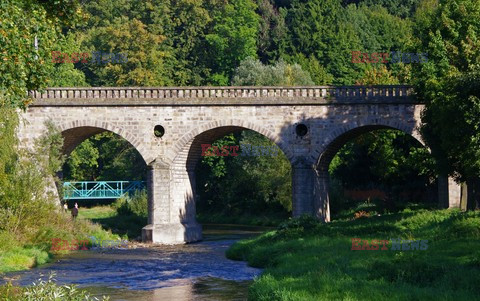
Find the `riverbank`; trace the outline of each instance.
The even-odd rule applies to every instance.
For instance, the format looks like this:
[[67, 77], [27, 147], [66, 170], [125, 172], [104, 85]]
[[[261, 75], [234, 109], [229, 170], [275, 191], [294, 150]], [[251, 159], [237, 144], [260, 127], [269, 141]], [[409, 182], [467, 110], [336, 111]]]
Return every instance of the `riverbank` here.
[[100, 225], [92, 223], [88, 220], [79, 218], [73, 222], [69, 213], [56, 212], [50, 215], [50, 224], [35, 230], [35, 233], [28, 236], [19, 238], [6, 231], [0, 231], [0, 276], [4, 273], [25, 270], [45, 264], [51, 261], [55, 258], [55, 254], [66, 254], [70, 252], [65, 250], [55, 252], [51, 250], [53, 239], [60, 239], [68, 241], [74, 241], [89, 240], [89, 236], [94, 236], [100, 240], [120, 240], [119, 236], [103, 229]]
[[[463, 213], [457, 210], [415, 211], [405, 210], [400, 213], [350, 220], [344, 219], [325, 224], [319, 224], [309, 219], [293, 220], [285, 224], [277, 230], [268, 232], [256, 238], [237, 242], [227, 252], [228, 259], [245, 260], [253, 267], [265, 267], [264, 272], [249, 289], [249, 299], [254, 300], [449, 300], [477, 300], [480, 293], [480, 212]], [[428, 248], [424, 250], [392, 250], [391, 240], [397, 238], [416, 240], [428, 240]], [[352, 238], [360, 238], [369, 242], [373, 240], [390, 240], [387, 250], [352, 250]]]

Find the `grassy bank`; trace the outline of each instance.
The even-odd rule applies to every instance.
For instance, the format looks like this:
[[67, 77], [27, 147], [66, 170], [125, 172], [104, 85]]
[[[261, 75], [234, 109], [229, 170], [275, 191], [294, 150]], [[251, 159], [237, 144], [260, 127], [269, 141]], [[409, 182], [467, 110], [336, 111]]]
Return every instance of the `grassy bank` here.
[[120, 236], [125, 239], [133, 240], [141, 238], [141, 230], [147, 223], [147, 217], [130, 213], [124, 214], [119, 214], [113, 206], [97, 206], [99, 207], [86, 208], [82, 208], [79, 211], [79, 219], [87, 219], [99, 224], [104, 228]]
[[[249, 299], [256, 300], [436, 300], [479, 300], [480, 290], [480, 213], [464, 213], [454, 210], [429, 211], [425, 210], [412, 211], [405, 210], [400, 213], [349, 220], [345, 219], [332, 222], [328, 224], [319, 224], [309, 219], [293, 220], [281, 226], [278, 230], [266, 233], [258, 238], [238, 242], [227, 251], [227, 257], [238, 260], [246, 260], [252, 266], [266, 268], [262, 276], [255, 280], [249, 291]], [[351, 238], [386, 240], [397, 238], [415, 240], [428, 239], [428, 250], [393, 251], [390, 244], [387, 250], [351, 250], [352, 244]]]
[[80, 220], [72, 221], [69, 214], [58, 213], [50, 215], [50, 224], [39, 229], [30, 237], [17, 237], [6, 231], [0, 231], [0, 274], [3, 273], [28, 269], [51, 261], [56, 253], [68, 253], [68, 251], [51, 252], [52, 243], [52, 239], [57, 238], [68, 241], [88, 239], [89, 236], [94, 236], [99, 239], [117, 240], [121, 237], [103, 229], [100, 225], [93, 224], [86, 220]]

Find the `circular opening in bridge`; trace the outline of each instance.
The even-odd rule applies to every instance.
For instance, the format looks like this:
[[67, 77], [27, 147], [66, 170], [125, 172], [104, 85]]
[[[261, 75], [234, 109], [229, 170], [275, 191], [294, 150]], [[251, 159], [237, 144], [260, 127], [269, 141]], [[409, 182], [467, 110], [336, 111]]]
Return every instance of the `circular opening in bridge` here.
[[308, 127], [304, 124], [298, 124], [296, 127], [296, 134], [301, 137], [305, 136], [308, 132]]
[[154, 128], [154, 135], [159, 138], [163, 136], [165, 132], [165, 131], [164, 127], [160, 125], [156, 125]]

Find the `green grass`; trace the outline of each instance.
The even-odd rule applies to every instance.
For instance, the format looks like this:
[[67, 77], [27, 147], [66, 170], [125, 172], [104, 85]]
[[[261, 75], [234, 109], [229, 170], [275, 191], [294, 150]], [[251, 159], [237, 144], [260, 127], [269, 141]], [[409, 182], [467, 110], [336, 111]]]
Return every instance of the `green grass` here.
[[96, 206], [98, 207], [86, 208], [80, 208], [79, 213], [79, 219], [87, 219], [99, 224], [105, 229], [111, 231], [111, 232], [120, 236], [125, 239], [138, 239], [141, 235], [141, 229], [147, 225], [147, 218], [133, 214], [118, 214], [116, 210], [109, 206]]
[[[306, 219], [292, 221], [282, 226], [276, 231], [268, 232], [254, 239], [241, 241], [233, 245], [227, 252], [227, 257], [238, 260], [246, 260], [252, 266], [266, 268], [262, 276], [255, 280], [249, 291], [249, 299], [254, 300], [479, 300], [480, 290], [480, 213], [465, 213], [455, 210], [445, 210], [431, 211], [424, 210], [412, 211], [407, 209], [400, 213], [350, 220], [344, 219], [325, 224], [316, 224]], [[351, 250], [352, 244], [351, 238], [361, 238], [366, 240], [399, 238], [410, 239], [428, 239], [428, 249], [424, 251], [395, 251]]]
[[89, 236], [94, 236], [101, 240], [119, 240], [119, 236], [103, 229], [100, 225], [93, 224], [82, 218], [72, 221], [71, 217], [67, 214], [52, 214], [50, 225], [46, 225], [32, 231], [28, 237], [18, 237], [7, 231], [0, 231], [0, 274], [8, 272], [23, 270], [38, 266], [46, 263], [53, 259], [55, 254], [63, 254], [71, 252], [66, 250], [58, 251], [51, 251], [52, 243], [52, 239], [57, 238], [68, 241], [88, 239]]
[[37, 247], [17, 247], [8, 251], [2, 252], [0, 256], [0, 273], [23, 270], [43, 264], [47, 263], [52, 257], [48, 252]]
[[83, 219], [95, 219], [108, 218], [113, 216], [116, 215], [116, 212], [112, 207], [108, 206], [96, 206], [98, 207], [86, 208], [80, 208], [78, 218]]

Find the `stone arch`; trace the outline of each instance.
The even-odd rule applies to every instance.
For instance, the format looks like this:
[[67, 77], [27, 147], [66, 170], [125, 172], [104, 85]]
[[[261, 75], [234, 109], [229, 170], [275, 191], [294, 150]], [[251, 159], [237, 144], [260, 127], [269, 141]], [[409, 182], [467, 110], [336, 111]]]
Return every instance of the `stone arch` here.
[[218, 120], [205, 123], [193, 129], [184, 135], [175, 144], [167, 155], [166, 158], [167, 162], [178, 164], [184, 163], [193, 168], [200, 158], [201, 151], [200, 144], [202, 142], [209, 142], [213, 139], [214, 140], [234, 131], [245, 130], [251, 130], [256, 131], [275, 143], [282, 151], [291, 163], [294, 157], [288, 143], [282, 140], [279, 136], [268, 130], [249, 121], [234, 119], [227, 119], [225, 120]]
[[64, 138], [64, 153], [68, 155], [75, 147], [86, 139], [94, 135], [107, 131], [114, 133], [121, 137], [130, 143], [138, 152], [147, 165], [154, 160], [153, 156], [149, 155], [140, 141], [136, 137], [126, 130], [104, 121], [83, 119], [84, 120], [76, 120], [57, 125], [59, 128]]
[[342, 146], [350, 140], [360, 135], [374, 130], [385, 129], [394, 129], [399, 130], [410, 135], [425, 146], [417, 129], [416, 123], [404, 123], [396, 121], [383, 120], [379, 119], [375, 119], [362, 123], [356, 122], [337, 127], [326, 135], [320, 148], [313, 153], [318, 155], [315, 167], [315, 177], [313, 201], [313, 209], [314, 215], [326, 222], [330, 222], [329, 189], [329, 177], [328, 168], [332, 159]]
[[428, 149], [419, 132], [416, 126], [409, 125], [395, 121], [384, 120], [379, 122], [353, 123], [341, 126], [330, 132], [325, 138], [320, 148], [314, 151], [312, 157], [316, 158], [316, 165], [318, 170], [328, 170], [328, 166], [335, 155], [345, 143], [361, 135], [375, 130], [388, 129], [399, 130], [411, 136], [421, 144]]

